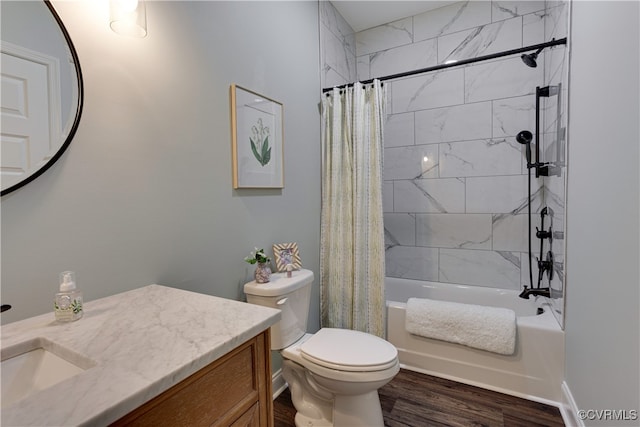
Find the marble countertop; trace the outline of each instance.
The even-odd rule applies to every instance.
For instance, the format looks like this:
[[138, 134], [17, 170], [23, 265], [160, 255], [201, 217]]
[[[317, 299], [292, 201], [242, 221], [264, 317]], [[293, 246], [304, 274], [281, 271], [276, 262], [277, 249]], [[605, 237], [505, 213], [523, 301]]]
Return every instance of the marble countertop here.
[[72, 323], [60, 323], [55, 321], [53, 312], [1, 326], [2, 352], [23, 342], [35, 339], [46, 340], [69, 360], [88, 370], [2, 409], [2, 425], [56, 425], [107, 425], [194, 373], [269, 327], [280, 319], [279, 310], [157, 285], [151, 285], [94, 301], [84, 302], [84, 317]]

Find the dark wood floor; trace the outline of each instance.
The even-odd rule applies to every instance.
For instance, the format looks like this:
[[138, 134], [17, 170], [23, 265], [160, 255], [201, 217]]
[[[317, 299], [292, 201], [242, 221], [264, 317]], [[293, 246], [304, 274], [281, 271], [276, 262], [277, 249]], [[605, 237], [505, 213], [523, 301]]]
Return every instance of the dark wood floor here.
[[[558, 408], [495, 392], [402, 369], [393, 380], [379, 390], [379, 394], [384, 417], [385, 425], [391, 427], [408, 426], [415, 427], [458, 426], [555, 427], [564, 425]], [[295, 411], [287, 388], [274, 402], [275, 414], [275, 427], [294, 427]]]

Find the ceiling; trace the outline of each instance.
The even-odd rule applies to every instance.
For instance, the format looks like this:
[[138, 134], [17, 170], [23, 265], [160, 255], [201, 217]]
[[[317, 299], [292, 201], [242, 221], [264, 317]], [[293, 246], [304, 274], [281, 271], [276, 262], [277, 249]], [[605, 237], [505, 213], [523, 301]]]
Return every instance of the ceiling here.
[[384, 1], [358, 0], [332, 0], [331, 2], [339, 12], [351, 26], [354, 31], [356, 32], [394, 21], [399, 19], [418, 14], [444, 6], [455, 3], [460, 0], [450, 1], [438, 1], [434, 0], [418, 1], [402, 1], [388, 0]]

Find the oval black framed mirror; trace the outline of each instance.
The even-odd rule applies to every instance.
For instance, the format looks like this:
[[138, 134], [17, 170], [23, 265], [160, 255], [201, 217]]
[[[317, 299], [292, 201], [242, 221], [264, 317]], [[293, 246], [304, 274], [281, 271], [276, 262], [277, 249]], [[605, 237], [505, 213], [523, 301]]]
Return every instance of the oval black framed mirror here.
[[0, 184], [2, 197], [18, 189], [40, 176], [58, 160], [68, 147], [76, 132], [81, 116], [83, 104], [83, 80], [77, 53], [65, 26], [53, 6], [48, 0], [38, 1], [13, 1], [1, 0], [0, 5], [2, 97], [1, 122]]

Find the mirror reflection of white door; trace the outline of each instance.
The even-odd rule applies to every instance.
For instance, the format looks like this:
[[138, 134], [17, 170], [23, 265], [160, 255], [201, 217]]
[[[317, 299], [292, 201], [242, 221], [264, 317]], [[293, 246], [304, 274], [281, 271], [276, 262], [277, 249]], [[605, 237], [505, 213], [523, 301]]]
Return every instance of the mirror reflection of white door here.
[[3, 43], [1, 61], [0, 160], [0, 178], [5, 188], [21, 181], [39, 165], [47, 162], [55, 151], [58, 142], [51, 139], [60, 132], [60, 110], [58, 60], [26, 49]]

